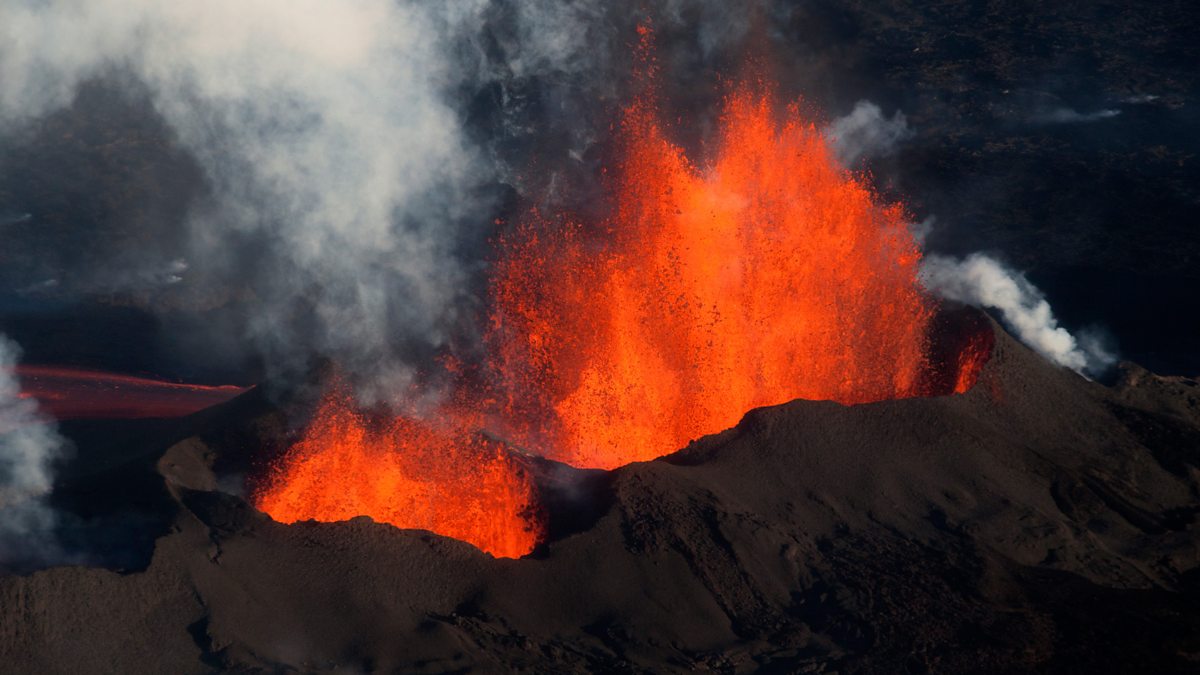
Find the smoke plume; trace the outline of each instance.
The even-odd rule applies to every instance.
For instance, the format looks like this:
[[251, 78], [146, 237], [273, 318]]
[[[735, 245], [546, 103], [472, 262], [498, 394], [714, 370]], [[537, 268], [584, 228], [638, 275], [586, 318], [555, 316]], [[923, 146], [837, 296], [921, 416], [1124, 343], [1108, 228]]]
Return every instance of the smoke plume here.
[[[0, 115], [10, 128], [69, 104], [81, 82], [127, 71], [147, 87], [155, 109], [203, 168], [215, 198], [189, 217], [187, 246], [150, 277], [156, 282], [186, 286], [195, 292], [253, 298], [254, 311], [244, 313], [244, 330], [274, 365], [286, 369], [295, 355], [315, 352], [332, 356], [353, 372], [371, 371], [380, 381], [402, 390], [413, 378], [405, 357], [442, 346], [464, 307], [467, 269], [458, 257], [465, 230], [487, 217], [474, 188], [487, 178], [464, 137], [458, 115], [446, 98], [461, 76], [451, 52], [455, 35], [476, 25], [485, 2], [387, 3], [269, 0], [262, 2], [163, 3], [150, 0], [66, 0], [51, 2], [17, 1], [0, 8]], [[143, 273], [129, 283], [146, 283]]]
[[[553, 194], [555, 181], [588, 181], [609, 119], [596, 101], [620, 101], [618, 78], [627, 76], [631, 29], [643, 16], [626, 5], [587, 0], [466, 0], [448, 3], [279, 1], [180, 3], [139, 0], [13, 0], [0, 5], [0, 140], [16, 139], [33, 121], [71, 104], [85, 83], [131, 88], [148, 98], [177, 143], [199, 164], [208, 185], [204, 198], [189, 211], [178, 246], [170, 248], [153, 234], [138, 239], [160, 249], [105, 276], [111, 286], [173, 296], [174, 307], [227, 307], [231, 325], [206, 326], [219, 348], [248, 341], [273, 376], [303, 373], [314, 355], [333, 358], [368, 399], [406, 397], [435, 356], [476, 331], [486, 246], [498, 204], [529, 164], [528, 148], [542, 141], [563, 151], [539, 164], [537, 194]], [[1056, 324], [1037, 289], [982, 256], [958, 263], [932, 258], [927, 266], [930, 282], [945, 293], [997, 307], [1030, 343], [1068, 366], [1085, 371], [1096, 357]], [[704, 0], [672, 0], [651, 13], [664, 31], [687, 31], [696, 44], [660, 54], [663, 67], [691, 68], [742, 40], [751, 30], [747, 12]], [[825, 130], [846, 166], [888, 154], [913, 134], [902, 111], [886, 117], [879, 105], [863, 100]], [[74, 282], [69, 270], [54, 270], [23, 280], [16, 288], [30, 295], [65, 292]], [[0, 217], [3, 227], [24, 226], [24, 209]], [[207, 341], [188, 335], [189, 345]]]
[[1084, 334], [1078, 338], [1059, 325], [1048, 302], [1042, 293], [1021, 274], [980, 253], [974, 253], [961, 260], [939, 255], [925, 256], [922, 268], [923, 281], [928, 289], [946, 298], [981, 307], [997, 310], [1006, 326], [1022, 341], [1052, 361], [1084, 375], [1099, 376], [1115, 362], [1115, 358], [1096, 336]]
[[869, 101], [859, 101], [850, 113], [833, 121], [826, 129], [825, 134], [833, 144], [840, 160], [846, 166], [851, 166], [860, 160], [886, 156], [893, 153], [898, 144], [912, 136], [904, 113], [898, 110], [889, 119], [879, 106]]
[[59, 435], [54, 426], [39, 414], [36, 402], [20, 396], [20, 386], [14, 371], [20, 352], [16, 344], [0, 334], [0, 565], [43, 561], [56, 557], [57, 549], [52, 532], [56, 519], [54, 511], [44, 502], [53, 485], [53, 464], [65, 453], [66, 443]]
[[[594, 101], [615, 98], [617, 74], [627, 75], [628, 35], [641, 13], [590, 0], [469, 0], [449, 3], [282, 0], [166, 3], [149, 0], [16, 0], [0, 5], [0, 140], [15, 138], [38, 118], [71, 105], [81, 86], [98, 82], [148, 99], [178, 144], [198, 163], [208, 184], [204, 199], [192, 207], [181, 236], [150, 233], [124, 249], [105, 274], [72, 275], [70, 270], [46, 270], [14, 286], [23, 289], [77, 291], [80, 278], [104, 278], [91, 292], [134, 292], [153, 299], [169, 295], [173, 307], [223, 307], [234, 325], [207, 326], [214, 344], [251, 343], [273, 375], [304, 372], [313, 356], [332, 357], [350, 377], [380, 393], [409, 391], [423, 366], [471, 327], [477, 313], [483, 253], [504, 181], [516, 183], [529, 158], [511, 150], [551, 139], [574, 159], [542, 162], [541, 172], [553, 179], [564, 169], [587, 175], [580, 158], [607, 124]], [[741, 37], [747, 20], [713, 2], [673, 0], [656, 13], [664, 24], [694, 22], [706, 53]], [[40, 287], [47, 278], [63, 281], [59, 287]]]
[[1121, 114], [1121, 110], [1111, 109], [1105, 109], [1089, 112], [1081, 112], [1071, 108], [1059, 107], [1038, 113], [1033, 116], [1033, 121], [1042, 124], [1066, 124], [1094, 122], [1115, 117]]

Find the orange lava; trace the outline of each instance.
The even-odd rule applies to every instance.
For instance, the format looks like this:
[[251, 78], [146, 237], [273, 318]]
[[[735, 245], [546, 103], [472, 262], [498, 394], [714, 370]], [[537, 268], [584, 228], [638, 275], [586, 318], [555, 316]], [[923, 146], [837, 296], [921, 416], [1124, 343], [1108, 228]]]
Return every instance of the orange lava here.
[[491, 341], [495, 372], [504, 382], [502, 419], [516, 439], [574, 465], [607, 468], [660, 456], [702, 435], [730, 427], [750, 408], [798, 399], [830, 399], [849, 404], [918, 395], [925, 359], [926, 331], [933, 309], [917, 281], [920, 253], [899, 206], [880, 203], [864, 183], [841, 168], [818, 128], [802, 119], [795, 106], [778, 122], [771, 96], [743, 87], [728, 97], [711, 161], [699, 167], [665, 136], [653, 105], [642, 99], [627, 109], [620, 133], [625, 155], [612, 184], [612, 222], [591, 224], [533, 213], [504, 240], [495, 279]]
[[468, 542], [498, 557], [517, 557], [529, 553], [541, 538], [542, 526], [535, 510], [534, 487], [528, 475], [500, 445], [477, 434], [478, 426], [465, 426], [466, 419], [455, 419], [445, 428], [401, 417], [377, 422], [357, 412], [348, 394], [339, 388], [324, 400], [302, 440], [290, 448], [254, 496], [255, 506], [283, 523], [311, 520], [335, 522], [363, 515], [403, 528], [424, 529]]
[[[728, 97], [704, 165], [689, 159], [664, 130], [652, 92], [627, 107], [617, 133], [621, 160], [608, 174], [609, 217], [597, 223], [534, 211], [498, 239], [490, 287], [490, 315], [481, 370], [450, 370], [463, 379], [439, 425], [402, 418], [379, 422], [360, 415], [346, 394], [329, 396], [302, 440], [289, 450], [256, 498], [256, 506], [284, 523], [307, 519], [334, 521], [364, 515], [405, 528], [423, 528], [470, 542], [498, 556], [519, 556], [532, 550], [545, 531], [534, 511], [535, 486], [506, 447], [480, 436], [484, 428], [549, 457], [580, 467], [610, 468], [671, 453], [691, 440], [733, 426], [748, 409], [801, 398], [856, 403], [967, 390], [991, 351], [974, 343], [946, 368], [929, 364], [929, 332], [935, 308], [917, 281], [921, 255], [901, 206], [881, 202], [861, 179], [841, 168], [821, 131], [793, 106], [780, 116], [771, 92], [760, 87], [736, 88]], [[648, 31], [643, 31], [643, 79], [654, 80]]]
[[984, 366], [991, 357], [994, 346], [994, 333], [990, 330], [981, 330], [973, 333], [958, 354], [955, 382], [953, 392], [957, 394], [965, 393], [972, 389], [976, 384]]
[[245, 387], [226, 385], [215, 386], [181, 383], [66, 366], [20, 365], [14, 370], [21, 383], [21, 397], [36, 399], [42, 412], [58, 420], [99, 419], [164, 418], [184, 416], [226, 401], [246, 391]]

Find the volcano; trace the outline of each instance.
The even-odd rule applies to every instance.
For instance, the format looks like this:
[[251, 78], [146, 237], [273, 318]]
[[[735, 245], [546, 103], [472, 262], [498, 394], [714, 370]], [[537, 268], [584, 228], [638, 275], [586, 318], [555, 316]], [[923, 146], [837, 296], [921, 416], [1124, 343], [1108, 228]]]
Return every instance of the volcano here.
[[1196, 107], [1199, 13], [1176, 2], [1150, 6], [777, 1], [373, 3], [153, 3], [12, 1], [0, 4], [0, 602], [2, 672], [1059, 673], [1200, 673], [1200, 399], [1197, 387], [1196, 241], [1186, 224], [1200, 218]]
[[183, 421], [155, 441], [143, 439], [127, 464], [82, 472], [64, 492], [110, 490], [154, 470], [165, 527], [141, 569], [58, 568], [0, 579], [0, 651], [8, 668], [22, 672], [114, 671], [489, 672], [669, 672], [701, 669], [722, 672], [1193, 672], [1200, 657], [1200, 545], [1195, 518], [1200, 511], [1200, 416], [1193, 379], [1161, 377], [1129, 364], [1111, 388], [1050, 364], [975, 313], [995, 335], [993, 354], [968, 393], [852, 405], [800, 400], [750, 411], [733, 427], [659, 459], [606, 472], [581, 470], [544, 460], [525, 460], [548, 509], [549, 535], [533, 554], [517, 560], [497, 558], [451, 538], [356, 518], [344, 522], [280, 524], [218, 487], [220, 473], [246, 469], [257, 447], [279, 446], [278, 410], [257, 390]]

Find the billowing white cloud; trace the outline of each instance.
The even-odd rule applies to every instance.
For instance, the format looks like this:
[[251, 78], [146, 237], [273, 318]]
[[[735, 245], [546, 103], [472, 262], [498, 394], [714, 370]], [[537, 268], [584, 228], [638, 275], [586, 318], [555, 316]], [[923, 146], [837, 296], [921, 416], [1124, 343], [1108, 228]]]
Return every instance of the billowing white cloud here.
[[[197, 277], [250, 286], [259, 301], [245, 328], [271, 361], [285, 361], [298, 345], [338, 357], [348, 369], [394, 374], [402, 388], [412, 373], [396, 354], [396, 346], [437, 348], [461, 309], [465, 272], [454, 256], [463, 228], [487, 212], [469, 196], [488, 168], [475, 155], [446, 94], [466, 74], [455, 67], [450, 44], [461, 31], [476, 31], [485, 2], [422, 3], [298, 0], [159, 2], [155, 0], [15, 0], [0, 7], [0, 124], [17, 125], [70, 103], [81, 81], [127, 71], [147, 85], [154, 105], [181, 142], [200, 163], [214, 191], [214, 206], [192, 215], [189, 261]], [[180, 261], [172, 261], [153, 281], [174, 284], [184, 280]], [[233, 249], [250, 239], [265, 249], [263, 256], [249, 263]], [[129, 283], [148, 283], [134, 274]]]
[[1115, 362], [1115, 357], [1094, 336], [1078, 339], [1058, 324], [1050, 305], [1042, 293], [1021, 274], [980, 253], [974, 253], [961, 260], [939, 255], [929, 255], [924, 258], [921, 273], [924, 284], [931, 291], [943, 297], [968, 304], [997, 310], [1004, 324], [1023, 342], [1052, 361], [1080, 373], [1094, 376], [1102, 373]]
[[55, 513], [43, 500], [52, 490], [54, 462], [62, 456], [67, 445], [52, 423], [40, 415], [35, 401], [21, 396], [19, 383], [14, 371], [20, 352], [16, 344], [0, 334], [0, 563], [41, 561], [56, 557], [57, 550], [52, 531], [56, 521]]

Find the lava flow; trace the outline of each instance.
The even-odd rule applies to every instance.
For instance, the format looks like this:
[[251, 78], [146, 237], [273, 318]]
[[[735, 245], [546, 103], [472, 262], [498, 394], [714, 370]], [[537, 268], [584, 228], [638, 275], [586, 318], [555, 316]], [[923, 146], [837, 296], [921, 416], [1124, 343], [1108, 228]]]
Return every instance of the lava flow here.
[[122, 419], [184, 416], [226, 401], [244, 392], [246, 388], [230, 385], [214, 386], [180, 383], [71, 367], [23, 365], [14, 369], [22, 384], [21, 397], [36, 399], [42, 411], [58, 420], [87, 419]]
[[501, 445], [482, 436], [469, 415], [447, 415], [445, 426], [401, 417], [378, 421], [356, 411], [350, 396], [338, 387], [324, 401], [301, 441], [290, 448], [255, 496], [255, 506], [280, 522], [345, 520], [362, 515], [403, 528], [425, 529], [466, 541], [496, 556], [518, 557], [531, 551], [543, 534], [535, 508], [533, 482]]

